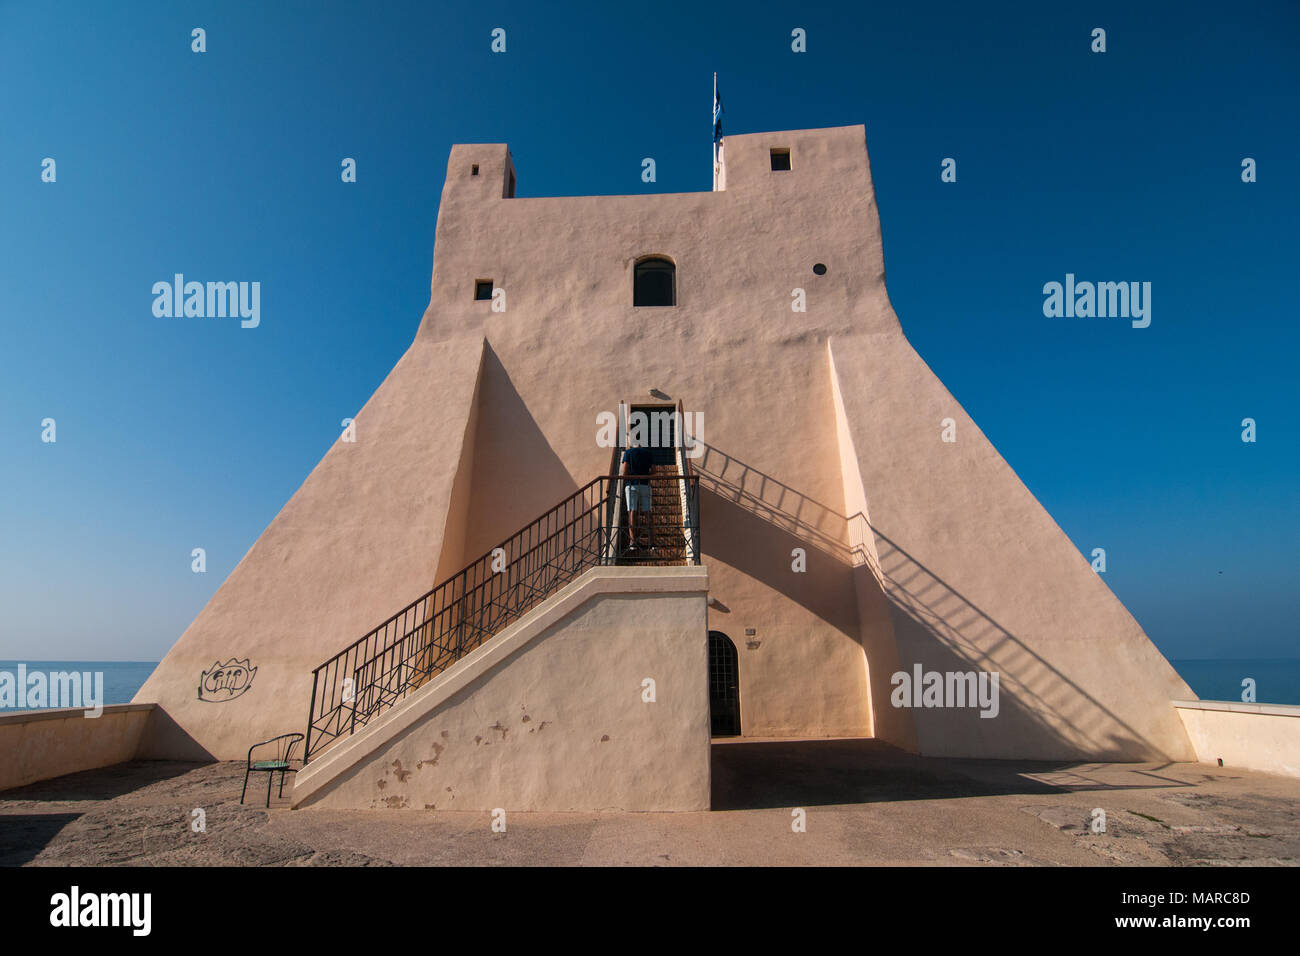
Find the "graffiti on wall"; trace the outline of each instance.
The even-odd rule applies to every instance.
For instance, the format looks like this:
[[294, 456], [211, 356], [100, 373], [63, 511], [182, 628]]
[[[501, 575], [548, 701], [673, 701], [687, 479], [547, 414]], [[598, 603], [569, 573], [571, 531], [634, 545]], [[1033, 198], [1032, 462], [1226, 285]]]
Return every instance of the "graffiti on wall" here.
[[224, 664], [215, 662], [211, 669], [202, 672], [198, 689], [198, 696], [200, 700], [212, 702], [225, 702], [240, 696], [248, 690], [257, 671], [257, 667], [252, 667], [250, 659], [238, 660], [233, 657]]

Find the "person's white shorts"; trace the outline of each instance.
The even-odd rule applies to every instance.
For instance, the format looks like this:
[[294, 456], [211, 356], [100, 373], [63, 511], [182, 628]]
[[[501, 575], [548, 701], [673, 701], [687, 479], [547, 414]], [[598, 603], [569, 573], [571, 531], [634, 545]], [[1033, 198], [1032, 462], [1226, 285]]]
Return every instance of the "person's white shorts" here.
[[627, 507], [629, 511], [637, 511], [648, 512], [651, 508], [651, 489], [649, 484], [643, 485], [626, 485], [625, 492]]

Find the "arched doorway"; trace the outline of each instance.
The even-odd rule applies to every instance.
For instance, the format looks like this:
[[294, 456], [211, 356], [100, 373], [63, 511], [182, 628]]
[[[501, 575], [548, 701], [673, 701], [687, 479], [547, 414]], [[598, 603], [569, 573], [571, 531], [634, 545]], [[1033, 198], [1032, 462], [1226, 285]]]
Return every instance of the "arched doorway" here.
[[712, 736], [736, 736], [741, 734], [738, 682], [738, 659], [736, 647], [725, 633], [718, 631], [708, 631], [708, 643], [709, 692]]

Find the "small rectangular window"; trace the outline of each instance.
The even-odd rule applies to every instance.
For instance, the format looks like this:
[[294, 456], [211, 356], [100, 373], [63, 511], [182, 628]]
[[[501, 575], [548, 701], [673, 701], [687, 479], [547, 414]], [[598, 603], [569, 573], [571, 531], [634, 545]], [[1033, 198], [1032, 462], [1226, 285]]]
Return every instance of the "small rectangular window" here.
[[774, 171], [787, 171], [791, 169], [790, 160], [790, 150], [787, 148], [773, 148], [770, 153], [771, 161], [771, 169]]
[[634, 271], [633, 306], [675, 306], [675, 265], [669, 260], [659, 257], [650, 257], [636, 264]]
[[491, 300], [493, 291], [493, 280], [477, 280], [475, 287], [475, 300]]
[[475, 176], [479, 175], [479, 168], [478, 164], [472, 164], [471, 175]]

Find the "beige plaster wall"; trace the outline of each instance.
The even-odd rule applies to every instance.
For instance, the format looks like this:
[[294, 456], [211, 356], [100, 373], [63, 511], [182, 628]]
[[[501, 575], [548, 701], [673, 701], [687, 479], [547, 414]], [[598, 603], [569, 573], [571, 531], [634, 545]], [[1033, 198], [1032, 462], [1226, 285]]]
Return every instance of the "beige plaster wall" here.
[[853, 569], [853, 585], [858, 607], [859, 625], [866, 662], [867, 698], [871, 704], [871, 723], [873, 735], [908, 750], [917, 749], [916, 733], [909, 709], [888, 706], [893, 688], [891, 677], [901, 669], [898, 646], [892, 623], [891, 608], [886, 592], [886, 582], [870, 523], [870, 514], [854, 441], [832, 355], [828, 347], [828, 375], [831, 381], [846, 514], [846, 537]]
[[141, 738], [154, 706], [147, 704], [107, 705], [98, 717], [87, 717], [81, 708], [28, 711], [0, 715], [0, 791], [67, 774], [108, 766], [133, 759], [136, 755]]
[[[310, 703], [312, 669], [432, 587], [449, 513], [449, 505], [474, 404], [483, 348], [482, 337], [470, 335], [414, 343], [356, 417], [356, 443], [337, 441], [247, 553], [133, 699], [158, 704], [162, 712], [146, 733], [141, 756], [244, 759], [249, 745], [282, 733], [305, 731]], [[258, 670], [247, 692], [227, 702], [198, 700], [200, 673], [232, 658], [248, 660]]]
[[[1028, 758], [1191, 759], [1192, 748], [1170, 700], [1194, 696], [1115, 596], [900, 333], [833, 337], [832, 359], [870, 508], [869, 525], [887, 587], [901, 668], [909, 672], [918, 661], [928, 671], [988, 670], [1000, 673], [1000, 714], [982, 719], [974, 709], [911, 709], [919, 750], [930, 754]], [[945, 417], [956, 422], [956, 442], [941, 441]]]
[[1300, 778], [1300, 707], [1215, 701], [1174, 701], [1178, 714], [1186, 727], [1199, 762], [1217, 764], [1220, 759], [1225, 767], [1242, 768]]
[[[495, 810], [701, 810], [709, 806], [709, 726], [705, 608], [708, 579], [702, 567], [683, 568], [597, 568], [399, 704], [360, 734], [334, 747], [297, 777], [294, 805], [318, 808]], [[655, 702], [643, 700], [645, 679], [654, 680]]]

